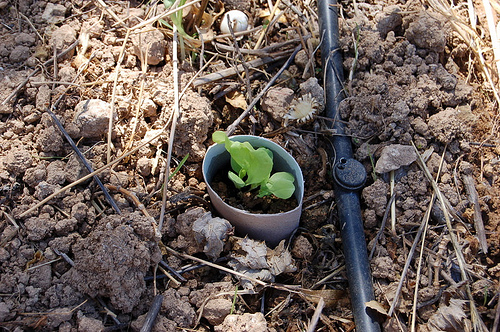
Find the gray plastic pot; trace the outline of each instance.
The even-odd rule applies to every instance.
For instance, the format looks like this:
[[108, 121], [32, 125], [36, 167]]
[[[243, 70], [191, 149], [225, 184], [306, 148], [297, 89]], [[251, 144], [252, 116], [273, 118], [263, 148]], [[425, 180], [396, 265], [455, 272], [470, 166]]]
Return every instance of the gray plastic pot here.
[[219, 214], [226, 219], [235, 227], [236, 233], [242, 236], [248, 235], [250, 238], [266, 241], [268, 245], [275, 246], [282, 240], [288, 238], [298, 226], [300, 220], [304, 190], [304, 185], [303, 176], [300, 167], [292, 156], [280, 146], [270, 140], [260, 137], [248, 135], [240, 135], [230, 137], [231, 140], [243, 142], [247, 141], [254, 147], [265, 147], [273, 152], [274, 167], [273, 172], [280, 171], [290, 172], [295, 178], [295, 190], [294, 195], [299, 205], [294, 210], [276, 214], [256, 214], [230, 206], [223, 201], [210, 185], [215, 174], [230, 162], [230, 156], [223, 144], [214, 144], [208, 149], [204, 159], [202, 169], [204, 179], [207, 185], [207, 189], [213, 205]]

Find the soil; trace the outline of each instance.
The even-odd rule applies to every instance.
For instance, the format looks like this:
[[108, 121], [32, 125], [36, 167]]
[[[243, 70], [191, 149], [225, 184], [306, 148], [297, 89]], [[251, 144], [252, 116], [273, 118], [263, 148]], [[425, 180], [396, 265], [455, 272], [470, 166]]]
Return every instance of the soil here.
[[[0, 329], [7, 331], [66, 331], [141, 330], [156, 295], [163, 296], [153, 331], [303, 331], [316, 324], [316, 331], [350, 331], [355, 330], [342, 249], [336, 206], [327, 137], [332, 134], [324, 113], [323, 82], [317, 9], [314, 1], [281, 1], [279, 20], [269, 25], [269, 1], [209, 1], [200, 25], [193, 24], [197, 10], [184, 11], [183, 26], [184, 33], [203, 37], [204, 43], [184, 35], [174, 53], [172, 26], [163, 25], [157, 15], [165, 12], [163, 2], [55, 0], [0, 1], [0, 273]], [[472, 28], [463, 3], [444, 11], [436, 2], [394, 1], [340, 1], [340, 41], [345, 77], [345, 96], [339, 110], [357, 158], [370, 176], [360, 194], [376, 302], [369, 304], [379, 312], [383, 331], [409, 331], [414, 316], [417, 331], [495, 330], [499, 324], [500, 230], [500, 161], [499, 112], [495, 94], [498, 78], [483, 2], [473, 1], [476, 21]], [[235, 133], [266, 136], [292, 153], [304, 173], [305, 193], [300, 228], [274, 250], [252, 239], [235, 237], [230, 223], [209, 213], [211, 208], [200, 166], [214, 130], [226, 130], [262, 90], [298, 45], [304, 48], [244, 120], [237, 125]], [[221, 14], [233, 8], [247, 13], [251, 30], [240, 38], [220, 37]], [[76, 184], [72, 184], [89, 173], [67, 141], [69, 136], [95, 171], [129, 152], [121, 161]], [[434, 187], [418, 163], [412, 143], [416, 146], [444, 198], [432, 205]], [[413, 256], [408, 256], [420, 225], [428, 218], [428, 227]], [[243, 58], [247, 64], [238, 75], [222, 76], [235, 68]], [[176, 118], [171, 162], [167, 173], [168, 149]], [[403, 279], [394, 314], [387, 314]], [[325, 300], [320, 316], [315, 315], [319, 296]], [[467, 34], [476, 31], [482, 36], [473, 44]], [[176, 85], [184, 93], [177, 106], [175, 98]], [[254, 68], [260, 58], [270, 62]], [[172, 175], [166, 188], [162, 186], [167, 175]], [[103, 194], [108, 190], [116, 206]], [[55, 117], [68, 134], [63, 136]], [[387, 206], [394, 192], [394, 207]]]

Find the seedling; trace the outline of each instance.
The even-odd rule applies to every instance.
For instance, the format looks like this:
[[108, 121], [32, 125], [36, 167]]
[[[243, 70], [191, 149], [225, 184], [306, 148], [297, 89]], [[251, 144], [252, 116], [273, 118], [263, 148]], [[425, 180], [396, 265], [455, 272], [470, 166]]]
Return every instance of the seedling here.
[[218, 131], [213, 133], [212, 138], [214, 142], [221, 144], [225, 144], [225, 147], [231, 156], [231, 165], [232, 171], [228, 171], [228, 177], [234, 184], [239, 189], [250, 186], [250, 191], [259, 187], [259, 197], [263, 197], [271, 194], [282, 199], [287, 199], [291, 197], [295, 190], [294, 181], [294, 177], [291, 173], [285, 172], [277, 172], [271, 175], [273, 167], [273, 155], [271, 151], [263, 146], [256, 149], [248, 142], [243, 142], [231, 141], [224, 132]]

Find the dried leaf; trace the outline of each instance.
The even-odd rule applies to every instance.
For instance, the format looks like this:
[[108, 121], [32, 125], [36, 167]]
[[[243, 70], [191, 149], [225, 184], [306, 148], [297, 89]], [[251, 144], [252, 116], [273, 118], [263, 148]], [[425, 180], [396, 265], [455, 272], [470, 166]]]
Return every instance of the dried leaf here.
[[226, 94], [225, 98], [227, 102], [231, 105], [236, 108], [246, 109], [248, 105], [246, 100], [243, 94], [242, 94], [238, 91], [234, 91], [227, 94]]
[[289, 251], [285, 249], [284, 245], [285, 241], [283, 239], [279, 244], [274, 250], [269, 249], [267, 255], [267, 262], [270, 268], [271, 273], [276, 276], [285, 273], [295, 272], [297, 269], [295, 265], [291, 255]]
[[331, 307], [337, 304], [338, 302], [343, 301], [347, 298], [347, 293], [343, 290], [326, 289], [322, 290], [314, 290], [302, 289], [302, 295], [309, 301], [318, 304], [320, 298], [323, 298], [326, 307]]
[[[252, 278], [261, 280], [267, 282], [274, 282], [274, 277], [268, 269], [251, 269], [241, 264], [235, 260], [228, 261], [228, 265], [236, 271], [245, 275]], [[240, 283], [245, 289], [249, 289], [253, 290], [254, 286], [250, 280], [244, 279], [240, 279]]]
[[[251, 277], [265, 281], [274, 281], [274, 277], [282, 273], [292, 272], [296, 270], [291, 254], [284, 248], [284, 241], [281, 242], [275, 250], [269, 249], [263, 241], [258, 241], [247, 238], [235, 238], [236, 240], [233, 245], [233, 254], [232, 259], [228, 264], [235, 270]], [[248, 289], [253, 289], [253, 285], [247, 280], [241, 280], [242, 286]]]
[[241, 254], [233, 255], [233, 259], [237, 260], [241, 265], [246, 267], [250, 269], [268, 269], [269, 267], [266, 259], [267, 251], [267, 247], [265, 243], [261, 241], [257, 241], [247, 238], [243, 238], [238, 240], [235, 246], [239, 246], [241, 250]]
[[195, 233], [195, 238], [198, 243], [204, 243], [204, 253], [210, 258], [214, 260], [220, 257], [220, 254], [223, 250], [224, 244], [228, 237], [228, 233], [232, 228], [231, 224], [227, 220], [217, 217], [213, 218], [209, 212], [203, 215], [194, 222], [192, 228]]
[[429, 319], [428, 323], [426, 324], [430, 331], [446, 331], [453, 332], [470, 331], [470, 328], [467, 323], [467, 315], [462, 308], [467, 301], [456, 299], [450, 299], [449, 305], [442, 305], [438, 308], [437, 312], [432, 315]]
[[366, 302], [366, 306], [371, 309], [374, 310], [380, 314], [385, 316], [389, 316], [388, 315], [386, 308], [379, 302], [375, 300], [371, 300], [373, 301]]

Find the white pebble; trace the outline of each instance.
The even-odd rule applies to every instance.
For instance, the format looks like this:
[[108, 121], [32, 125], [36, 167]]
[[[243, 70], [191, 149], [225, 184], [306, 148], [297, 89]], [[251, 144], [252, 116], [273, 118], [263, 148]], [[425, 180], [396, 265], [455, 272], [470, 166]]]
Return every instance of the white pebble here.
[[246, 30], [248, 26], [248, 18], [246, 14], [241, 11], [237, 10], [231, 10], [225, 14], [220, 25], [220, 29], [223, 34], [230, 34], [229, 25], [229, 19], [232, 23], [232, 27], [234, 32], [238, 32]]

